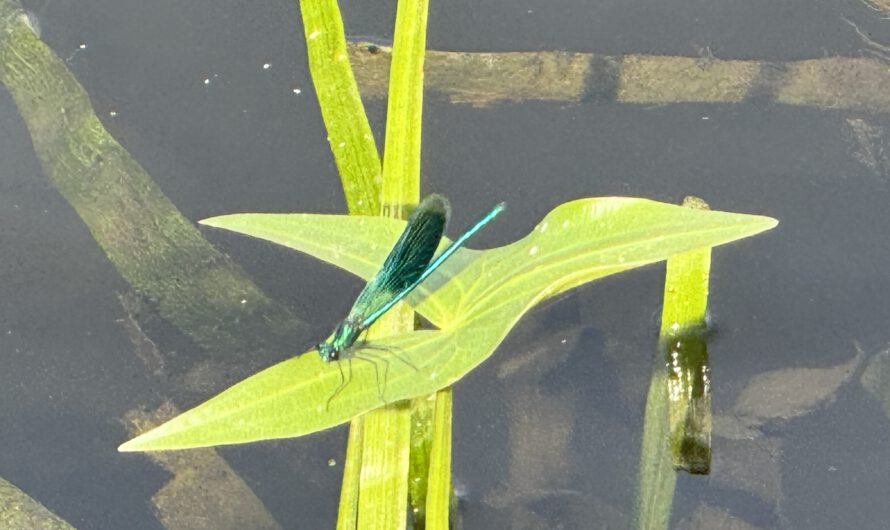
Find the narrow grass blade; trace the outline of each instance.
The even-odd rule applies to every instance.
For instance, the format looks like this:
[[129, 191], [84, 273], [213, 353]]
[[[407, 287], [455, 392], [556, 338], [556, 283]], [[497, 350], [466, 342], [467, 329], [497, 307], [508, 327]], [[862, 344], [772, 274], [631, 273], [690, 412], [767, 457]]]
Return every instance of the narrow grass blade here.
[[[361, 443], [362, 461], [359, 484], [358, 515], [359, 528], [371, 530], [404, 529], [407, 521], [408, 474], [410, 451], [411, 411], [409, 402], [393, 403], [370, 411], [362, 417], [363, 435]], [[371, 340], [413, 330], [414, 312], [405, 304], [397, 306], [378, 320], [377, 324], [370, 329], [369, 336]], [[399, 353], [393, 358], [381, 359], [377, 356], [364, 358], [356, 358], [351, 361], [354, 368], [359, 364], [372, 364], [378, 392], [386, 390], [379, 385], [387, 385], [390, 363], [398, 362]]]
[[360, 489], [360, 476], [362, 465], [362, 440], [364, 436], [363, 420], [364, 416], [355, 417], [350, 423], [349, 432], [338, 510], [338, 517], [336, 530], [358, 530], [358, 501]]
[[[706, 247], [670, 257], [667, 261], [663, 308], [659, 347], [668, 368], [669, 425], [674, 467], [697, 474], [707, 474], [710, 468], [711, 450], [711, 400], [705, 317], [707, 306], [711, 249]], [[687, 198], [683, 206], [704, 209], [709, 209], [701, 199]]]
[[423, 95], [423, 73], [428, 5], [428, 0], [400, 0], [398, 4], [394, 36], [393, 57], [390, 70], [390, 77], [383, 173], [382, 198], [385, 216], [405, 218], [404, 212], [388, 213], [390, 208], [398, 209], [416, 203], [419, 198], [422, 111]]
[[[395, 26], [394, 56], [390, 74], [390, 94], [387, 111], [387, 121], [381, 194], [383, 206], [381, 212], [384, 217], [403, 219], [407, 217], [409, 207], [418, 204], [419, 196], [423, 61], [426, 36], [427, 0], [399, 0]], [[411, 405], [407, 402], [377, 409], [366, 416], [363, 449], [363, 465], [359, 503], [359, 522], [362, 529], [403, 529], [407, 523], [408, 482], [411, 441]], [[372, 331], [373, 337], [414, 330], [414, 313], [406, 304], [400, 304], [383, 316]]]
[[423, 527], [426, 514], [426, 508], [430, 459], [433, 440], [433, 433], [438, 393], [432, 395], [422, 396], [412, 400], [412, 419], [410, 463], [408, 480], [409, 490], [409, 501], [413, 525], [417, 527]]
[[[707, 352], [704, 341], [704, 320], [707, 303], [711, 248], [704, 246], [668, 257], [664, 294], [661, 330], [659, 341], [659, 355], [656, 360], [647, 398], [637, 491], [634, 528], [641, 530], [668, 529], [676, 481], [676, 467], [705, 474], [710, 466], [711, 417], [707, 367]], [[688, 196], [682, 205], [687, 208], [703, 211], [710, 209], [701, 199]]]
[[435, 411], [428, 477], [428, 486], [426, 500], [425, 522], [427, 530], [448, 530], [452, 497], [451, 464], [452, 432], [452, 392], [451, 387], [438, 391], [435, 403]]
[[668, 530], [672, 506], [677, 477], [673, 464], [668, 425], [669, 406], [667, 396], [667, 375], [661, 357], [656, 361], [651, 380], [645, 409], [640, 464], [638, 475], [633, 528], [637, 530]]
[[381, 164], [373, 135], [362, 102], [348, 57], [343, 25], [338, 5], [336, 0], [299, 0], [307, 46], [310, 71], [331, 147], [341, 180], [349, 211], [354, 214], [375, 215], [380, 212], [380, 199], [378, 183], [381, 175]]
[[409, 403], [404, 402], [390, 405], [366, 414], [364, 418], [364, 431], [363, 456], [358, 516], [359, 527], [363, 530], [392, 530], [405, 528], [407, 520], [407, 482], [409, 454], [411, 412]]

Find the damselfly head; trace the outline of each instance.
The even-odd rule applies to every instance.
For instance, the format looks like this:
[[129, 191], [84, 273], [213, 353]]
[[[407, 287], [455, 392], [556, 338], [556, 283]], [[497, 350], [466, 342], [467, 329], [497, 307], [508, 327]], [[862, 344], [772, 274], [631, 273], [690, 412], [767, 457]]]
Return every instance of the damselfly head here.
[[320, 343], [315, 346], [322, 360], [326, 363], [333, 361], [338, 360], [339, 354], [338, 350], [330, 343], [326, 342], [324, 343]]

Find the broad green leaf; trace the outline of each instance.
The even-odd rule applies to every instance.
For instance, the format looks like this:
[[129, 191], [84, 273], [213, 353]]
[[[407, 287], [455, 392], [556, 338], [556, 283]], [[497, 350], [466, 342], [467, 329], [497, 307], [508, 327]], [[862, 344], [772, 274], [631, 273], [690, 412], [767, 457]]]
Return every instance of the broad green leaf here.
[[[479, 300], [480, 290], [495, 285], [473, 272], [485, 274], [488, 280], [502, 274], [527, 274], [547, 264], [544, 297], [554, 296], [594, 279], [664, 259], [673, 253], [708, 245], [699, 242], [712, 240], [720, 244], [748, 236], [773, 227], [777, 222], [770, 218], [713, 211], [704, 213], [674, 205], [636, 198], [608, 197], [575, 200], [557, 207], [526, 237], [508, 246], [483, 252], [462, 248], [407, 299], [417, 311], [439, 328], [451, 327], [467, 314], [461, 305]], [[405, 227], [404, 221], [369, 217], [304, 214], [249, 214], [219, 216], [201, 221], [205, 225], [217, 227], [267, 240], [311, 255], [340, 267], [366, 280], [374, 275]], [[590, 264], [588, 268], [573, 269], [574, 262]], [[665, 248], [655, 258], [650, 257], [656, 248]], [[464, 269], [472, 263], [473, 267], [464, 275]], [[511, 277], [511, 286], [519, 280]], [[443, 240], [440, 250], [449, 243]], [[527, 285], [533, 291], [539, 286]]]
[[[405, 221], [382, 217], [303, 214], [258, 214], [248, 213], [221, 216], [205, 219], [200, 223], [260, 238], [309, 254], [346, 270], [366, 280], [374, 276], [405, 227]], [[464, 264], [475, 259], [481, 252], [462, 248], [408, 297], [409, 303], [417, 309], [418, 302], [440, 286]], [[433, 304], [423, 310], [422, 315], [439, 328], [449, 317], [448, 308]], [[439, 252], [450, 242], [444, 237]]]
[[[691, 209], [642, 199], [624, 198], [596, 198], [573, 201], [557, 207], [526, 237], [510, 245], [478, 253], [464, 253], [459, 262], [447, 265], [415, 309], [439, 326], [440, 330], [410, 332], [377, 341], [373, 350], [361, 349], [349, 360], [325, 365], [314, 351], [277, 364], [237, 384], [207, 402], [120, 447], [125, 451], [173, 449], [235, 443], [297, 436], [329, 428], [381, 405], [430, 393], [450, 385], [490, 356], [519, 318], [536, 303], [588, 281], [664, 259], [679, 252], [730, 242], [774, 227], [778, 222], [766, 217]], [[369, 278], [382, 260], [405, 223], [385, 219], [291, 215], [218, 217], [205, 223], [274, 240], [295, 248], [304, 248], [318, 256]]]

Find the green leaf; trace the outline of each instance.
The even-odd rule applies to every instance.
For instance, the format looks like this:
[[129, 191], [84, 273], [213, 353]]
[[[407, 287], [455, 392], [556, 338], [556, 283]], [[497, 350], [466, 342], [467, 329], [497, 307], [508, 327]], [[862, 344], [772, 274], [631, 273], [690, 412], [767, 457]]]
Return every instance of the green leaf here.
[[427, 480], [428, 488], [426, 493], [425, 522], [427, 530], [448, 530], [452, 496], [451, 477], [452, 421], [452, 390], [448, 388], [439, 392], [437, 396], [433, 432], [433, 441], [429, 459], [430, 463]]
[[411, 411], [409, 402], [391, 404], [368, 413], [362, 417], [364, 437], [362, 445], [363, 453], [358, 511], [358, 528], [371, 530], [378, 529], [398, 529], [406, 527], [407, 516], [406, 505], [408, 494], [408, 484], [406, 478], [408, 476], [411, 422]]
[[360, 416], [353, 419], [350, 424], [339, 503], [338, 510], [338, 516], [336, 530], [355, 530], [358, 526], [358, 500], [360, 492], [359, 484], [363, 458], [362, 443], [364, 436], [364, 418]]
[[[404, 220], [408, 216], [408, 208], [420, 201], [420, 181], [423, 93], [423, 70], [429, 0], [398, 0], [394, 37], [393, 58], [391, 62], [381, 197], [383, 205], [382, 216]], [[363, 468], [359, 509], [360, 527], [367, 530], [405, 528], [407, 523], [406, 498], [417, 493], [417, 488], [426, 486], [425, 480], [418, 483], [412, 463], [418, 455], [411, 445], [424, 444], [428, 439], [413, 428], [413, 402], [404, 407], [390, 406], [378, 409], [365, 416], [365, 424], [378, 424], [385, 428], [367, 431], [362, 445], [365, 455], [381, 455]], [[373, 326], [371, 338], [414, 329], [415, 314], [402, 304], [404, 308], [390, 311]], [[392, 416], [384, 421], [383, 415]]]
[[[384, 208], [393, 207], [397, 209], [417, 202], [420, 197], [419, 185], [420, 179], [423, 88], [423, 70], [426, 42], [426, 33], [428, 9], [428, 0], [400, 0], [398, 4], [394, 35], [393, 55], [390, 69], [382, 189], [382, 200]], [[391, 215], [391, 217], [407, 217], [407, 215]]]
[[[711, 249], [706, 247], [673, 256], [667, 260], [659, 348], [664, 361], [669, 368], [668, 374], [669, 423], [674, 467], [698, 474], [708, 474], [710, 469], [712, 420], [705, 318], [707, 309], [709, 275], [711, 260]], [[683, 205], [687, 207], [708, 209], [708, 205], [699, 198], [687, 197]]]
[[[382, 217], [303, 214], [252, 214], [248, 213], [220, 216], [200, 221], [205, 225], [217, 227], [267, 240], [311, 255], [342, 268], [366, 280], [374, 276], [405, 227], [405, 221]], [[408, 297], [409, 304], [416, 307], [420, 299], [424, 298], [456, 272], [459, 264], [464, 264], [475, 259], [481, 253], [463, 248], [454, 255], [435, 273]], [[447, 308], [432, 305], [426, 308], [423, 315], [435, 325], [441, 327], [448, 317]], [[447, 238], [443, 238], [439, 252], [448, 244]]]
[[411, 401], [412, 416], [411, 420], [410, 455], [408, 478], [408, 501], [413, 523], [422, 527], [424, 523], [430, 467], [430, 453], [432, 448], [435, 414], [440, 393], [448, 393], [451, 389], [445, 389], [435, 394], [416, 398]]
[[[528, 236], [512, 244], [487, 251], [459, 253], [433, 276], [415, 308], [441, 329], [411, 332], [376, 341], [374, 350], [359, 350], [351, 359], [325, 365], [314, 351], [272, 366], [167, 423], [121, 446], [122, 451], [177, 449], [298, 436], [329, 428], [383, 404], [428, 394], [452, 384], [491, 355], [518, 319], [536, 303], [589, 281], [668, 258], [672, 254], [733, 241], [774, 227], [778, 222], [767, 217], [690, 209], [643, 199], [623, 198], [592, 198], [565, 203], [549, 213]], [[405, 223], [376, 218], [254, 214], [210, 219], [205, 224], [224, 227], [301, 249], [368, 278], [374, 274]]]
[[655, 530], [668, 529], [669, 525], [677, 479], [677, 475], [673, 463], [669, 424], [668, 376], [661, 358], [658, 358], [651, 379], [644, 414], [643, 435], [637, 482], [633, 530]]
[[[710, 395], [700, 387], [706, 368], [706, 347], [704, 338], [711, 256], [711, 247], [702, 247], [673, 255], [667, 259], [659, 344], [659, 355], [656, 359], [646, 403], [633, 528], [644, 530], [668, 529], [677, 478], [674, 467], [694, 468], [703, 472], [710, 465]], [[705, 210], [710, 209], [702, 199], [686, 197], [683, 207]], [[706, 456], [700, 453], [684, 454], [684, 440], [692, 441], [686, 447], [707, 447]], [[678, 352], [676, 358], [669, 352]]]
[[[313, 77], [351, 212], [377, 214], [394, 218], [407, 218], [406, 206], [418, 203], [419, 192], [423, 62], [426, 34], [427, 0], [404, 0], [399, 2], [396, 21], [394, 58], [391, 70], [385, 157], [382, 179], [375, 178], [380, 174], [380, 165], [347, 58], [342, 24], [335, 0], [304, 0], [299, 3], [303, 12]], [[361, 460], [370, 463], [362, 466], [361, 473], [344, 476], [344, 495], [337, 527], [388, 528], [404, 528], [406, 523], [404, 505], [408, 487], [408, 474], [402, 469], [408, 466], [409, 437], [398, 436], [409, 424], [410, 412], [399, 407], [385, 407], [365, 417], [361, 447]], [[413, 328], [414, 312], [393, 310], [377, 322], [371, 333], [392, 333]], [[355, 438], [350, 438], [351, 464], [360, 458]], [[356, 484], [361, 492], [356, 498], [351, 491]], [[358, 478], [357, 484], [346, 483]], [[385, 202], [380, 208], [379, 197]]]
[[362, 102], [348, 57], [343, 23], [336, 0], [299, 0], [306, 40], [308, 60], [313, 83], [326, 128], [330, 145], [340, 176], [349, 211], [356, 214], [377, 214], [380, 210], [379, 189], [378, 185], [381, 174], [381, 166], [375, 142]]

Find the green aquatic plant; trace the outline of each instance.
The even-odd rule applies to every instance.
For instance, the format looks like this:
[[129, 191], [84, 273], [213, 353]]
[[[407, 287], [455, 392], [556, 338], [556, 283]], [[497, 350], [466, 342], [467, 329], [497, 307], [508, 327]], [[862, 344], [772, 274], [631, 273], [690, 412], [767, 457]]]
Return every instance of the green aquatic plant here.
[[[325, 363], [314, 354], [294, 357], [254, 375], [199, 406], [120, 446], [125, 451], [181, 449], [298, 436], [329, 428], [383, 405], [422, 396], [449, 386], [489, 357], [522, 315], [539, 302], [587, 282], [664, 259], [676, 253], [723, 244], [773, 228], [777, 221], [767, 217], [692, 209], [642, 199], [624, 198], [593, 198], [562, 204], [545, 217], [529, 235], [509, 245], [484, 251], [460, 250], [407, 299], [417, 311], [439, 329], [411, 331], [376, 341], [385, 350], [376, 355], [388, 365], [385, 381], [378, 381], [378, 368], [374, 363], [352, 362], [350, 383], [328, 404], [329, 398], [341, 382], [341, 367]], [[367, 279], [374, 275], [405, 224], [401, 221], [369, 217], [298, 214], [240, 214], [205, 220], [205, 224], [259, 237], [308, 253]]]
[[[667, 260], [658, 350], [646, 402], [633, 528], [651, 530], [668, 529], [677, 477], [675, 468], [706, 475], [710, 468], [711, 408], [705, 335], [711, 248], [703, 247], [671, 256]], [[705, 210], [710, 209], [705, 202], [695, 197], [686, 197], [683, 207]]]
[[[350, 382], [332, 402], [329, 397], [340, 380], [339, 366], [326, 366], [312, 355], [291, 359], [251, 377], [208, 402], [123, 445], [123, 450], [155, 450], [237, 443], [309, 433], [352, 420], [338, 527], [356, 527], [360, 508], [381, 527], [404, 526], [405, 483], [411, 483], [412, 508], [426, 502], [428, 528], [446, 528], [450, 493], [451, 385], [490, 356], [523, 313], [542, 300], [593, 279], [655, 261], [676, 253], [723, 243], [770, 228], [775, 222], [768, 218], [721, 213], [689, 218], [672, 206], [636, 199], [607, 198], [578, 201], [557, 207], [529, 236], [508, 246], [481, 252], [462, 250], [408, 299], [438, 330], [413, 331], [411, 311], [398, 311], [403, 331], [373, 342], [392, 351], [380, 354], [386, 368], [382, 379], [373, 363], [350, 363]], [[265, 298], [229, 259], [215, 251], [154, 185], [141, 167], [103, 128], [84, 91], [63, 64], [31, 31], [16, 0], [0, 0], [4, 28], [0, 33], [0, 79], [9, 90], [31, 132], [36, 154], [50, 179], [79, 214], [123, 277], [159, 309], [161, 314], [209, 351], [236, 353], [302, 325], [284, 307]], [[349, 63], [342, 25], [335, 0], [305, 0], [300, 2], [314, 84], [351, 214], [386, 214], [398, 219], [419, 197], [420, 119], [427, 2], [400, 2], [391, 72], [385, 162], [381, 165]], [[368, 278], [380, 267], [385, 251], [405, 225], [399, 220], [311, 216], [249, 217], [213, 221], [258, 236], [281, 229], [281, 240]], [[384, 469], [395, 461], [394, 480], [374, 494], [376, 486], [360, 483], [362, 457], [367, 469]], [[69, 120], [44, 120], [64, 108]], [[248, 326], [244, 306], [254, 308]], [[383, 518], [372, 510], [387, 504]], [[144, 260], [147, 252], [164, 260]]]

